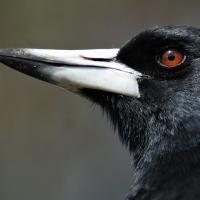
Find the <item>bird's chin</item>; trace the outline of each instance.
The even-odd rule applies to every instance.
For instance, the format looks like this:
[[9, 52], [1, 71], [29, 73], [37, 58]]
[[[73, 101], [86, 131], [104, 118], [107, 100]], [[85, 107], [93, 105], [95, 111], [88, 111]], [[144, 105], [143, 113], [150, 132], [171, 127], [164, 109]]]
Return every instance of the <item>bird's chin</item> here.
[[94, 89], [83, 88], [79, 90], [78, 93], [79, 94], [84, 97], [95, 103], [103, 106], [107, 103], [113, 100], [113, 99], [117, 99], [122, 98], [123, 95], [118, 94], [110, 92], [103, 91], [95, 89]]
[[141, 98], [138, 98], [115, 93], [104, 91], [93, 89], [84, 88], [80, 90], [79, 90], [78, 94], [99, 105], [106, 111], [109, 112], [110, 109], [112, 109], [112, 106], [109, 105], [113, 105], [113, 109], [115, 109], [114, 105], [116, 105], [116, 104], [123, 107], [123, 106], [127, 104], [131, 104], [134, 111], [134, 107], [138, 107], [140, 105], [141, 107]]

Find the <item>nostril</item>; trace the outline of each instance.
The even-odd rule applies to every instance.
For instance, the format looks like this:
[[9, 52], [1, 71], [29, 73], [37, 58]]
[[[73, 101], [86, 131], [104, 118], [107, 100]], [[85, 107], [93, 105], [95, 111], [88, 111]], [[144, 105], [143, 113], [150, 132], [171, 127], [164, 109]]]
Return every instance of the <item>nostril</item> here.
[[109, 62], [113, 60], [114, 59], [106, 58], [94, 58], [88, 57], [81, 55], [80, 57], [86, 60], [97, 61], [105, 62]]

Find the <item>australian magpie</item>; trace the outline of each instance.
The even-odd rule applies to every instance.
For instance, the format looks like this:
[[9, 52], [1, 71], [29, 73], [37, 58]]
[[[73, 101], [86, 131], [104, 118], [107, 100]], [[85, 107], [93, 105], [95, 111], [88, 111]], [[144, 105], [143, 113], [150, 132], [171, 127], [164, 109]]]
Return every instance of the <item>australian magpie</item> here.
[[79, 50], [52, 50], [30, 49], [0, 49], [0, 62], [5, 64], [19, 71], [37, 78], [59, 86], [88, 98], [92, 101], [98, 104], [106, 111], [114, 126], [118, 130], [121, 141], [127, 146], [131, 153], [133, 166], [134, 180], [126, 199], [131, 200], [200, 200], [200, 29], [189, 27], [178, 26], [176, 27], [166, 26], [164, 27], [155, 27], [141, 33], [136, 36], [119, 49]]

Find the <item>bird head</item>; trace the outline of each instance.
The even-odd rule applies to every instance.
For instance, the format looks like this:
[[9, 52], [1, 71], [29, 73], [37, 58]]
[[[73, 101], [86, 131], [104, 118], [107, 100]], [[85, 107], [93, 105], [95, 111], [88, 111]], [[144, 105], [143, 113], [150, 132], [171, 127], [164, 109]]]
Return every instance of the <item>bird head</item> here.
[[120, 49], [82, 50], [52, 50], [30, 49], [0, 49], [0, 61], [5, 64], [21, 72], [64, 88], [73, 92], [83, 95], [101, 106], [107, 112], [119, 134], [122, 142], [128, 146], [138, 162], [146, 154], [149, 160], [152, 152], [161, 156], [168, 152], [175, 152], [186, 151], [191, 148], [198, 146], [200, 139], [200, 132], [195, 129], [199, 127], [200, 111], [200, 30], [192, 27], [155, 27], [139, 34], [129, 41]]

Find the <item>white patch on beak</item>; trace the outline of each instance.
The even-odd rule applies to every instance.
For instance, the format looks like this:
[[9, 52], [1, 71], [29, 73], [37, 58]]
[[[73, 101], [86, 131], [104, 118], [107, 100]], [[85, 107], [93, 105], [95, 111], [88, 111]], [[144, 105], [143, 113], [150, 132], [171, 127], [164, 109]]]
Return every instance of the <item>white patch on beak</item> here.
[[[112, 49], [78, 50], [54, 50], [32, 49], [5, 49], [7, 50], [0, 49], [0, 56], [11, 60], [18, 59], [18, 63], [25, 61], [32, 63], [39, 63], [40, 67], [38, 68], [31, 65], [32, 69], [28, 65], [29, 69], [25, 66], [21, 67], [22, 68], [12, 67], [19, 71], [23, 72], [46, 81], [50, 82], [67, 89], [73, 91], [83, 88], [93, 89], [116, 93], [129, 96], [140, 97], [139, 88], [137, 80], [141, 77], [141, 73], [138, 72], [122, 63], [117, 62], [115, 58], [116, 58], [119, 49]], [[33, 70], [34, 73], [29, 72]], [[40, 77], [47, 77], [43, 78]]]

